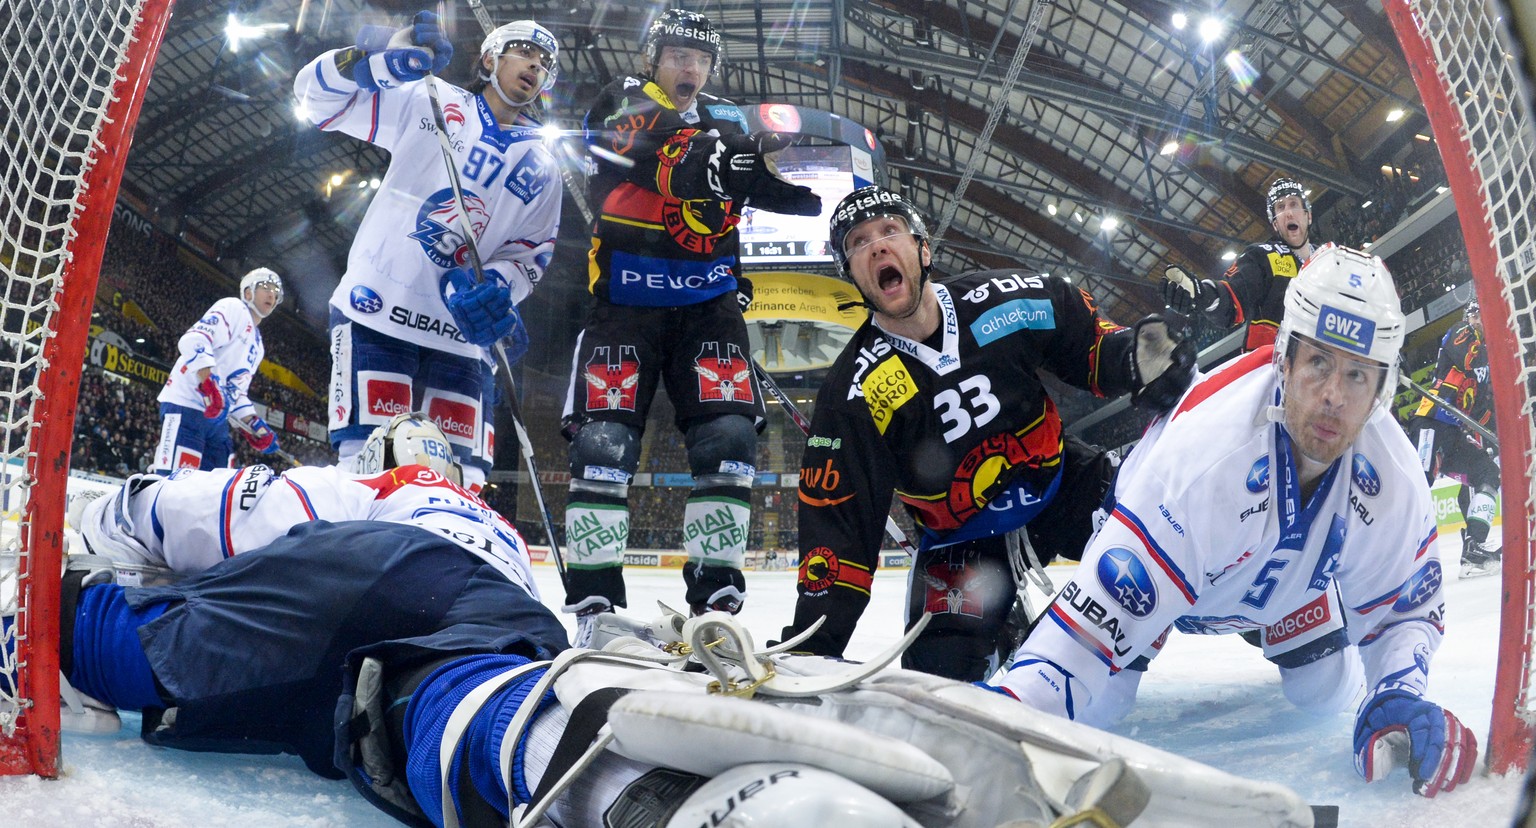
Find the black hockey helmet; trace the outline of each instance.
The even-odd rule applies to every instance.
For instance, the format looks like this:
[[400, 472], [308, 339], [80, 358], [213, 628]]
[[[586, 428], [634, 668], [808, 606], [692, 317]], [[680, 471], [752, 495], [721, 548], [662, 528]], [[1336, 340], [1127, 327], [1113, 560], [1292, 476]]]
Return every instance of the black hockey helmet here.
[[[848, 281], [852, 281], [844, 240], [853, 228], [867, 220], [881, 216], [894, 216], [903, 219], [920, 244], [928, 242], [928, 234], [924, 220], [915, 205], [898, 193], [878, 186], [869, 186], [855, 190], [843, 199], [832, 212], [829, 222], [829, 245], [840, 276]], [[923, 279], [928, 279], [931, 263], [923, 266]]]
[[676, 9], [668, 9], [650, 25], [642, 44], [642, 49], [650, 72], [654, 73], [659, 62], [662, 49], [667, 46], [697, 49], [709, 53], [712, 59], [711, 74], [719, 74], [724, 58], [723, 45], [721, 35], [709, 18], [700, 13]]
[[1304, 209], [1310, 216], [1312, 208], [1304, 187], [1299, 181], [1288, 177], [1282, 177], [1276, 179], [1269, 187], [1266, 197], [1266, 211], [1269, 222], [1274, 223], [1277, 214], [1276, 205], [1281, 199], [1290, 196], [1296, 196], [1300, 198]]

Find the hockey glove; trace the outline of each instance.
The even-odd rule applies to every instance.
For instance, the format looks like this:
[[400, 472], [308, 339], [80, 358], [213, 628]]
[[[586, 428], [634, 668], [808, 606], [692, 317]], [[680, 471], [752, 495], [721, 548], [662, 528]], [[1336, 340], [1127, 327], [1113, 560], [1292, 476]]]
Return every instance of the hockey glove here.
[[274, 431], [262, 418], [254, 416], [245, 421], [246, 428], [241, 430], [243, 435], [252, 448], [265, 455], [273, 454], [279, 450], [278, 442]]
[[451, 60], [453, 48], [437, 24], [437, 15], [423, 10], [417, 13], [411, 25], [391, 33], [381, 44], [380, 27], [364, 27], [359, 33], [357, 47], [366, 57], [351, 65], [352, 76], [359, 86], [370, 91], [394, 89], [407, 82], [420, 80], [430, 73], [440, 72]]
[[1215, 283], [1210, 280], [1194, 280], [1181, 268], [1172, 265], [1165, 270], [1163, 290], [1165, 303], [1169, 309], [1182, 316], [1189, 317], [1197, 308], [1203, 312], [1214, 310], [1219, 298]]
[[737, 276], [737, 289], [736, 298], [739, 309], [744, 314], [748, 311], [754, 298], [754, 288], [752, 282], [747, 278], [743, 276]]
[[224, 405], [224, 397], [214, 376], [210, 373], [197, 387], [203, 401], [203, 416], [208, 419], [216, 419], [223, 413]]
[[1175, 338], [1166, 321], [1158, 315], [1149, 315], [1133, 327], [1135, 341], [1130, 352], [1130, 370], [1135, 385], [1131, 400], [1134, 406], [1159, 413], [1165, 412], [1175, 405], [1194, 380], [1197, 366], [1197, 352], [1191, 340]]
[[[475, 345], [487, 347], [516, 330], [522, 329], [522, 323], [512, 303], [509, 289], [490, 280], [478, 283], [468, 266], [448, 270], [441, 279], [440, 286], [445, 304], [465, 339]], [[522, 334], [522, 349], [526, 352], [527, 342], [526, 331]]]
[[1469, 780], [1476, 762], [1477, 744], [1474, 734], [1463, 726], [1452, 713], [1404, 689], [1386, 689], [1376, 691], [1363, 702], [1358, 714], [1354, 734], [1355, 765], [1357, 770], [1368, 783], [1384, 778], [1405, 759], [1415, 793], [1425, 797], [1433, 797]]
[[821, 199], [810, 188], [791, 184], [779, 177], [775, 161], [777, 154], [792, 143], [792, 138], [778, 133], [762, 131], [748, 135], [733, 135], [720, 138], [725, 150], [716, 158], [721, 166], [720, 180], [727, 195], [755, 208], [770, 212], [794, 215], [815, 216], [821, 213]]

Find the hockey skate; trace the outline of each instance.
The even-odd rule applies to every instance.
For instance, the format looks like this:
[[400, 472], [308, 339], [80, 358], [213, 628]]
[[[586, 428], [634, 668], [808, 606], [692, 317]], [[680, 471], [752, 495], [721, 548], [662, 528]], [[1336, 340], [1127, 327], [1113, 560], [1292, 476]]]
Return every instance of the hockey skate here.
[[1487, 550], [1478, 544], [1469, 536], [1464, 536], [1464, 544], [1461, 559], [1461, 578], [1477, 577], [1495, 573], [1501, 569], [1502, 549]]

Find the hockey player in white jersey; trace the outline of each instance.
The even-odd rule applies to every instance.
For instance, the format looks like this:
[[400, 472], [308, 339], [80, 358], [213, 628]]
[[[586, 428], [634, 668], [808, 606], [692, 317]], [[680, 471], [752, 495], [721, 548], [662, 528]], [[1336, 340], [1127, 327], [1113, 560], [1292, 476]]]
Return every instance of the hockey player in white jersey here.
[[1476, 759], [1476, 739], [1452, 714], [1425, 698], [1430, 660], [1442, 640], [1445, 608], [1434, 509], [1415, 451], [1385, 405], [1395, 388], [1398, 355], [1407, 329], [1390, 273], [1379, 258], [1329, 244], [1312, 258], [1290, 285], [1276, 343], [1235, 360], [1194, 385], [1168, 417], [1154, 425], [1119, 472], [1112, 515], [1085, 551], [1081, 563], [1014, 657], [1000, 688], [1033, 707], [1097, 725], [1114, 721], [1132, 706], [1139, 680], [1170, 628], [1189, 633], [1261, 632], [1265, 656], [1280, 668], [1283, 692], [1296, 706], [1324, 713], [1356, 708], [1356, 769], [1371, 782], [1406, 764], [1417, 793], [1431, 797], [1468, 780]]
[[267, 455], [280, 449], [275, 432], [257, 414], [247, 392], [265, 352], [258, 325], [282, 302], [283, 288], [281, 276], [267, 268], [255, 268], [241, 279], [239, 297], [220, 298], [178, 341], [179, 356], [158, 396], [163, 425], [150, 470], [163, 476], [182, 468], [209, 470], [228, 466], [232, 449], [227, 418], [234, 417], [246, 425], [240, 430], [252, 447]]
[[204, 472], [181, 471], [168, 477], [134, 475], [119, 490], [73, 506], [70, 519], [91, 552], [114, 560], [125, 584], [202, 572], [223, 559], [264, 547], [298, 525], [311, 521], [373, 520], [425, 528], [440, 533], [498, 568], [508, 579], [537, 597], [526, 549], [508, 520], [456, 483], [460, 473], [446, 436], [421, 413], [407, 413], [375, 429], [353, 467], [300, 467], [278, 474], [264, 465]]
[[[423, 409], [448, 435], [471, 489], [482, 485], [493, 457], [491, 344], [504, 339], [513, 362], [527, 349], [527, 333], [515, 306], [530, 294], [548, 264], [557, 232], [562, 186], [557, 166], [528, 110], [554, 84], [558, 43], [546, 28], [528, 20], [506, 24], [486, 36], [477, 59], [477, 80], [468, 91], [427, 76], [446, 68], [453, 50], [431, 13], [422, 12], [384, 44], [364, 31], [357, 46], [324, 52], [297, 74], [294, 86], [297, 97], [320, 129], [342, 132], [389, 150], [392, 160], [357, 232], [342, 280], [331, 297], [330, 438], [344, 466], [360, 450], [370, 431], [399, 413]], [[436, 130], [428, 86], [435, 83], [486, 281], [477, 285]]]

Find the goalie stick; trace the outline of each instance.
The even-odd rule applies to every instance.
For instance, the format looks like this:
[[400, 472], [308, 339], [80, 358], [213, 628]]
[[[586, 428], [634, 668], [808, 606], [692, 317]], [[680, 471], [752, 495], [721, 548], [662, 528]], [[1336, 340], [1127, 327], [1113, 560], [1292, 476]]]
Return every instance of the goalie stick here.
[[[777, 399], [793, 421], [806, 436], [810, 436], [810, 422], [772, 378], [755, 360], [749, 360], [754, 374], [760, 387], [767, 393]], [[888, 513], [885, 524], [885, 530], [903, 552], [910, 556], [915, 564], [917, 558], [917, 552], [903, 531]]]
[[[501, 342], [497, 340], [492, 347], [497, 363], [495, 372], [501, 379], [508, 409], [517, 437], [521, 454], [528, 472], [531, 485], [547, 535], [551, 555], [563, 585], [566, 580], [566, 569], [552, 518], [543, 495], [530, 438], [524, 426], [516, 386], [511, 374], [511, 363]], [[458, 219], [476, 282], [485, 282], [484, 266], [477, 247], [474, 228], [469, 216], [461, 182], [447, 133], [447, 128], [437, 89], [437, 78], [430, 74], [423, 80], [427, 85], [435, 128], [454, 199]]]
[[1417, 392], [1455, 418], [1464, 426], [1488, 442], [1494, 450], [1498, 451], [1499, 445], [1497, 435], [1491, 430], [1474, 420], [1459, 408], [1445, 400], [1423, 385], [1415, 381], [1405, 373], [1399, 373], [1400, 384]]

